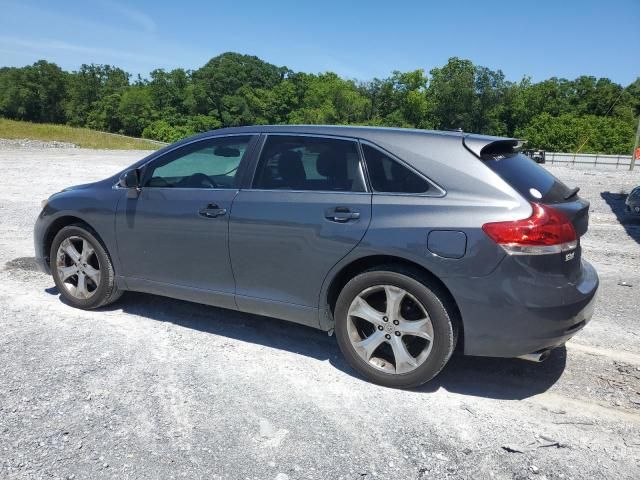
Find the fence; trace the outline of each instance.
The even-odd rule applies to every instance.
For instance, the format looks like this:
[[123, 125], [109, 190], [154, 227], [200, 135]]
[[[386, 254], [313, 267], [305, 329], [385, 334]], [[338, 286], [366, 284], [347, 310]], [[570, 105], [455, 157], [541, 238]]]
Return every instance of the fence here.
[[546, 152], [545, 160], [547, 164], [556, 164], [566, 166], [572, 166], [585, 168], [594, 167], [606, 169], [614, 169], [621, 168], [628, 169], [630, 165], [631, 159], [631, 155], [615, 155], [593, 154], [582, 154], [562, 153]]

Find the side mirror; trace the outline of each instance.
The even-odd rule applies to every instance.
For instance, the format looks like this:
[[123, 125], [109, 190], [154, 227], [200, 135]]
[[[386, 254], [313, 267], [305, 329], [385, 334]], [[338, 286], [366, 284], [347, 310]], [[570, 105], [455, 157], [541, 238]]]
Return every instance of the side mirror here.
[[123, 173], [120, 178], [118, 184], [119, 187], [129, 189], [128, 197], [133, 198], [137, 197], [139, 192], [141, 188], [140, 181], [140, 171], [137, 169], [132, 169]]
[[123, 188], [137, 188], [140, 186], [139, 177], [139, 173], [137, 169], [132, 169], [123, 173], [120, 177], [118, 185]]

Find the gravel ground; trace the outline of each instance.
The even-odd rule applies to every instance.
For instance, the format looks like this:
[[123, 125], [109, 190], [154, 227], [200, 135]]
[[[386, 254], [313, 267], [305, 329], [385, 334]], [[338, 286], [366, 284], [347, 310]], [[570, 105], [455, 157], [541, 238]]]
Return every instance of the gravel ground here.
[[44, 148], [48, 149], [53, 148], [62, 148], [66, 149], [73, 148], [78, 148], [75, 144], [57, 141], [46, 141], [27, 139], [6, 139], [0, 138], [0, 148], [4, 149], [13, 148], [24, 148], [33, 149], [37, 148], [39, 149]]
[[334, 339], [316, 330], [269, 319], [149, 295], [128, 293], [114, 306], [89, 313], [62, 304], [50, 278], [33, 269], [32, 227], [42, 199], [66, 186], [104, 178], [147, 153], [142, 152], [33, 148], [0, 145], [3, 187], [0, 191], [0, 343], [0, 478], [126, 478], [351, 479], [492, 478], [505, 479], [640, 478], [640, 221], [623, 217], [624, 194], [640, 181], [640, 172], [552, 169], [563, 181], [582, 186], [582, 195], [592, 201], [591, 230], [583, 240], [585, 256], [597, 266], [602, 284], [594, 320], [585, 330], [541, 365], [518, 360], [454, 357], [440, 376], [424, 387], [411, 391], [385, 389], [360, 380], [342, 359]]

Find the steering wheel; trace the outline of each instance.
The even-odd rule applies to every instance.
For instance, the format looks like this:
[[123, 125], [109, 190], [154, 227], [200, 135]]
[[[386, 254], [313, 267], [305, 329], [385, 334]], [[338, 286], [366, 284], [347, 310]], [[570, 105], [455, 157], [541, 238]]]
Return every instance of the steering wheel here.
[[171, 187], [170, 183], [165, 180], [164, 178], [160, 177], [152, 177], [147, 181], [146, 186], [149, 187], [163, 188], [167, 187]]
[[195, 173], [188, 177], [187, 177], [180, 181], [181, 186], [184, 186], [192, 188], [217, 188], [217, 184], [208, 176], [202, 173]]

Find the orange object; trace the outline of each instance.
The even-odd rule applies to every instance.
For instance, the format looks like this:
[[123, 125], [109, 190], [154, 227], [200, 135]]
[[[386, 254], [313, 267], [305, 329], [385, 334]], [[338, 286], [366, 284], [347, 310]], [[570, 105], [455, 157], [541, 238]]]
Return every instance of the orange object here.
[[640, 160], [640, 147], [638, 147], [637, 149], [636, 147], [635, 154], [635, 158], [636, 160]]

